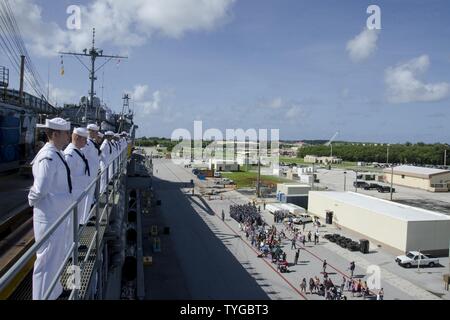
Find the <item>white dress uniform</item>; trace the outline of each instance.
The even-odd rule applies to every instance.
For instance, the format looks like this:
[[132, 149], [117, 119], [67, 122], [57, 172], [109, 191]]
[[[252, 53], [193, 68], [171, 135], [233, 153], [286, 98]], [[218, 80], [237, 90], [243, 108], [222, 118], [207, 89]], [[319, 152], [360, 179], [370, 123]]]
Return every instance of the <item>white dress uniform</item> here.
[[[81, 150], [85, 155], [89, 163], [91, 175], [91, 178], [89, 184], [93, 182], [97, 178], [100, 167], [100, 157], [101, 153], [100, 148], [94, 140], [89, 138], [85, 147]], [[95, 184], [91, 189], [86, 199], [85, 207], [84, 211], [88, 216], [90, 211], [92, 204], [94, 200], [95, 188]], [[94, 125], [89, 125], [87, 129], [98, 131], [98, 126]]]
[[[113, 156], [113, 148], [110, 142], [106, 139], [105, 139], [102, 144], [100, 148], [101, 152], [100, 165], [100, 169], [101, 171], [106, 170], [107, 166], [108, 167]], [[105, 192], [106, 188], [108, 184], [108, 174], [107, 176], [106, 171], [102, 174], [101, 181], [100, 191], [101, 193]]]
[[[71, 171], [72, 176], [73, 192], [73, 196], [76, 201], [78, 198], [87, 187], [92, 180], [91, 176], [91, 172], [89, 162], [83, 153], [75, 145], [71, 143], [64, 151], [66, 161]], [[79, 202], [78, 206], [78, 224], [85, 224], [88, 219], [88, 212], [85, 212], [86, 202], [86, 196], [85, 198]]]
[[[47, 231], [73, 202], [71, 181], [70, 170], [65, 162], [63, 154], [52, 143], [47, 143], [38, 153], [32, 162], [32, 169], [34, 178], [34, 182], [28, 195], [29, 206], [34, 207], [33, 214], [33, 218], [34, 234], [36, 242], [41, 240], [43, 236]], [[42, 246], [38, 249], [34, 265], [33, 278], [33, 300], [42, 300], [59, 268], [64, 263], [65, 249], [65, 223], [62, 223]], [[70, 130], [70, 123], [60, 118], [56, 118], [51, 120], [46, 120], [45, 126], [37, 125], [40, 127], [66, 131]], [[48, 299], [57, 299], [61, 294], [63, 289], [61, 284], [58, 280]]]
[[117, 157], [119, 153], [118, 152], [118, 147], [116, 141], [112, 140], [111, 139], [112, 152], [112, 156], [110, 160], [109, 175], [109, 180], [111, 180], [113, 178], [114, 174], [117, 170]]

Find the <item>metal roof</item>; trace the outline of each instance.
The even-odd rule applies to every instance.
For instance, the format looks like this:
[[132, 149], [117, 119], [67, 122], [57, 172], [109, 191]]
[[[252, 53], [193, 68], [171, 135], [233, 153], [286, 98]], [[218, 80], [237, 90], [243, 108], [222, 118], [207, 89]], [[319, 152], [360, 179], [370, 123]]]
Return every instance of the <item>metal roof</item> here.
[[[445, 221], [450, 220], [450, 216], [441, 213], [423, 209], [393, 202], [358, 193], [349, 192], [319, 191], [310, 192], [310, 196], [313, 194], [319, 194], [330, 199], [343, 203], [364, 209], [384, 215], [395, 219], [407, 221], [439, 221], [443, 220]], [[333, 207], [328, 209], [332, 211]]]
[[[409, 176], [423, 178], [429, 178], [432, 176], [442, 174], [446, 174], [450, 173], [450, 171], [448, 170], [429, 168], [414, 166], [401, 165], [401, 166], [394, 167], [394, 174], [400, 175], [398, 174]], [[392, 168], [383, 169], [385, 173], [390, 173]]]

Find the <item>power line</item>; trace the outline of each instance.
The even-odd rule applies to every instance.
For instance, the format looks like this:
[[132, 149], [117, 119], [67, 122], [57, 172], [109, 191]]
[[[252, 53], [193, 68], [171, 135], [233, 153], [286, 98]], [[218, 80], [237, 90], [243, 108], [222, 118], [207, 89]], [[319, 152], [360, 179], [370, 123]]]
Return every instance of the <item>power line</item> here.
[[2, 49], [17, 73], [20, 73], [20, 67], [19, 56], [25, 56], [25, 71], [24, 79], [29, 87], [39, 96], [45, 100], [45, 97], [42, 79], [33, 63], [27, 50], [19, 27], [8, 0], [3, 0], [0, 4], [0, 35], [1, 41], [0, 45]]

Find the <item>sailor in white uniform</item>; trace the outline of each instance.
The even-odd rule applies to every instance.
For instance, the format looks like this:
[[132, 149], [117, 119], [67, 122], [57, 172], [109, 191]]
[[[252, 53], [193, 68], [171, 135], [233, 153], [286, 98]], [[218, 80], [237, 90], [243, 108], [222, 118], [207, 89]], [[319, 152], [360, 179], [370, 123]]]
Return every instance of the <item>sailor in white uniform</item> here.
[[[72, 141], [64, 151], [66, 161], [71, 171], [73, 188], [73, 196], [76, 201], [79, 197], [88, 186], [92, 179], [91, 168], [88, 160], [85, 155], [81, 150], [86, 146], [88, 132], [86, 128], [74, 128], [72, 136]], [[85, 212], [86, 202], [86, 197], [79, 202], [78, 207], [78, 221], [75, 222], [83, 226], [88, 220], [88, 212]], [[73, 230], [73, 227], [69, 229], [69, 231]]]
[[[100, 148], [102, 156], [100, 162], [100, 167], [101, 171], [105, 170], [103, 174], [102, 173], [100, 191], [102, 193], [106, 191], [106, 188], [108, 184], [109, 173], [109, 171], [107, 175], [106, 170], [110, 164], [113, 157], [113, 147], [110, 141], [112, 137], [115, 134], [111, 131], [107, 131], [104, 135], [105, 138]], [[107, 169], [111, 171], [111, 168]]]
[[109, 179], [111, 180], [117, 171], [118, 163], [117, 159], [118, 159], [119, 152], [117, 142], [117, 134], [113, 132], [113, 136], [111, 138], [110, 142], [112, 146], [113, 151], [112, 153], [112, 157], [110, 160], [110, 164]]
[[124, 150], [128, 148], [127, 138], [127, 134], [125, 131], [121, 133], [121, 142], [123, 146], [123, 148]]
[[[120, 136], [117, 132], [114, 136], [114, 141], [116, 148], [116, 159], [121, 159], [121, 150], [120, 140]], [[121, 161], [117, 161], [116, 164], [116, 171], [117, 173], [119, 162]]]
[[[32, 167], [34, 182], [28, 195], [29, 205], [33, 207], [33, 221], [35, 241], [39, 242], [47, 231], [73, 202], [70, 170], [61, 151], [69, 142], [70, 122], [60, 118], [46, 120], [44, 125], [37, 124], [37, 128], [44, 128], [49, 141], [38, 153], [32, 162]], [[65, 223], [63, 222], [43, 245], [37, 251], [33, 274], [33, 290], [32, 294], [33, 300], [42, 300], [50, 285], [56, 275], [59, 268], [64, 262], [65, 250]], [[57, 299], [64, 290], [59, 280], [50, 294], [49, 299]]]
[[[89, 184], [90, 184], [97, 178], [100, 167], [100, 161], [101, 153], [100, 146], [97, 142], [99, 130], [99, 127], [95, 124], [89, 124], [87, 127], [89, 135], [86, 145], [81, 151], [83, 152], [89, 163], [90, 169], [91, 174]], [[92, 203], [94, 202], [94, 197], [96, 185], [94, 185], [90, 190], [86, 200], [84, 211], [87, 219], [89, 219], [89, 215]]]

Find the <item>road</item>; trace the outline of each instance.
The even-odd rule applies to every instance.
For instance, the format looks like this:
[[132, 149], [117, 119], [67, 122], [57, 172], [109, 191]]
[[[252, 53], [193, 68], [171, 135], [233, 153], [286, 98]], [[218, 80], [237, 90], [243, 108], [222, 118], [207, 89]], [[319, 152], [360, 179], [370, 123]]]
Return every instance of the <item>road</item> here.
[[[196, 180], [196, 195], [192, 196], [190, 188], [186, 188], [186, 183], [195, 178], [188, 170], [174, 164], [170, 160], [154, 159], [154, 171], [155, 175], [154, 188], [158, 198], [162, 200], [161, 212], [167, 225], [171, 228], [171, 241], [178, 269], [182, 276], [178, 277], [180, 288], [186, 291], [184, 298], [193, 299], [239, 299], [322, 300], [323, 297], [302, 293], [299, 289], [299, 283], [304, 277], [308, 281], [310, 277], [317, 276], [321, 279], [322, 262], [325, 258], [328, 263], [328, 273], [335, 284], [340, 285], [343, 277], [348, 275], [349, 259], [353, 259], [353, 255], [344, 255], [324, 241], [317, 245], [307, 244], [301, 251], [299, 265], [290, 267], [290, 273], [279, 274], [270, 261], [257, 257], [258, 252], [250, 245], [238, 228], [238, 224], [228, 216], [228, 208], [231, 203], [248, 203], [249, 199], [234, 191], [223, 193], [223, 199], [210, 200], [206, 197], [198, 196], [200, 181]], [[390, 272], [382, 282], [385, 293], [385, 299], [423, 299], [429, 296], [427, 291]], [[355, 276], [367, 280], [365, 260], [358, 260]], [[287, 240], [283, 249], [288, 253], [288, 261], [293, 261], [294, 250], [290, 250], [290, 244]], [[227, 214], [227, 218], [224, 223], [220, 218], [222, 208]], [[270, 223], [270, 214], [263, 212], [265, 219]], [[348, 299], [362, 299], [353, 297], [347, 292]], [[164, 297], [170, 299], [170, 294], [166, 293]], [[173, 283], [174, 289], [178, 283]], [[328, 232], [324, 229], [321, 233]]]

